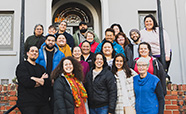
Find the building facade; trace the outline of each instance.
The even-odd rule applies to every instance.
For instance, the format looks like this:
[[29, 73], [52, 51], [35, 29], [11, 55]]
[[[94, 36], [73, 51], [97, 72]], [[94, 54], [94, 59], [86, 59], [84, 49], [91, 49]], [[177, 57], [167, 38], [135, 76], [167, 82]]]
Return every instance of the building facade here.
[[[34, 27], [36, 24], [40, 24], [44, 25], [44, 34], [48, 33], [47, 32], [48, 25], [54, 24], [58, 25], [60, 21], [64, 19], [68, 21], [68, 25], [67, 29], [69, 33], [73, 34], [78, 28], [78, 23], [83, 20], [83, 21], [87, 22], [89, 27], [93, 29], [100, 39], [104, 39], [104, 33], [105, 29], [109, 27], [114, 23], [119, 23], [122, 27], [125, 33], [128, 35], [129, 31], [134, 28], [140, 29], [144, 29], [143, 20], [144, 16], [150, 13], [154, 15], [157, 19], [157, 0], [25, 0], [25, 41], [28, 36], [33, 34]], [[0, 0], [0, 49], [0, 69], [1, 73], [0, 78], [0, 84], [8, 82], [11, 83], [11, 81], [15, 76], [15, 71], [16, 67], [19, 62], [20, 46], [20, 35], [21, 13], [21, 0]], [[186, 83], [186, 60], [183, 58], [186, 56], [185, 45], [186, 40], [185, 35], [186, 37], [186, 0], [161, 0], [162, 13], [163, 25], [164, 29], [168, 32], [170, 38], [171, 46], [173, 52], [172, 59], [169, 71], [169, 74], [173, 83]]]

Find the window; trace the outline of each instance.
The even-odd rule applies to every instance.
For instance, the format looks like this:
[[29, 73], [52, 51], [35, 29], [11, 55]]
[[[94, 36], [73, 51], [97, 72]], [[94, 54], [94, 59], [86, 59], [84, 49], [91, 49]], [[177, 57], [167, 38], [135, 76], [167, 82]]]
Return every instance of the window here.
[[1, 85], [8, 85], [9, 83], [9, 79], [1, 79]]
[[0, 51], [12, 51], [13, 49], [13, 18], [14, 12], [12, 11], [0, 11]]
[[145, 25], [144, 24], [144, 17], [149, 14], [152, 14], [156, 19], [156, 11], [138, 11], [139, 23], [139, 30], [140, 30], [144, 29]]

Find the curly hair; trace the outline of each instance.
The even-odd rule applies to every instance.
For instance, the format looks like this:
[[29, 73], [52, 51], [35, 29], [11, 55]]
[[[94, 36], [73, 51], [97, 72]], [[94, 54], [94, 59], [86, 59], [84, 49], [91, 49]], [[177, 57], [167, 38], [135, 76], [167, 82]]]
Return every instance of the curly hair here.
[[52, 72], [51, 75], [51, 79], [55, 79], [54, 80], [58, 78], [59, 77], [61, 73], [65, 73], [64, 69], [63, 68], [63, 62], [66, 60], [70, 60], [72, 63], [73, 67], [73, 71], [72, 72], [76, 78], [80, 81], [83, 81], [83, 73], [82, 66], [77, 60], [70, 56], [63, 58], [58, 65]]
[[118, 75], [115, 73], [119, 70], [118, 69], [115, 64], [115, 62], [117, 57], [122, 57], [123, 61], [123, 64], [122, 69], [124, 69], [128, 79], [129, 78], [132, 76], [132, 73], [129, 67], [128, 66], [127, 62], [123, 54], [119, 53], [121, 54], [117, 54], [114, 58], [112, 68], [112, 73], [116, 75]]

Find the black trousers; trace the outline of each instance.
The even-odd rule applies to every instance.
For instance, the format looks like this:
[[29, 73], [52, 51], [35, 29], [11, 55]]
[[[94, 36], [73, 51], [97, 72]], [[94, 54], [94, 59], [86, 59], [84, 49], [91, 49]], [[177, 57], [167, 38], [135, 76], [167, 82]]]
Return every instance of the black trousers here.
[[18, 107], [22, 114], [52, 114], [52, 112], [48, 104], [47, 105], [41, 106], [34, 106], [22, 107]]

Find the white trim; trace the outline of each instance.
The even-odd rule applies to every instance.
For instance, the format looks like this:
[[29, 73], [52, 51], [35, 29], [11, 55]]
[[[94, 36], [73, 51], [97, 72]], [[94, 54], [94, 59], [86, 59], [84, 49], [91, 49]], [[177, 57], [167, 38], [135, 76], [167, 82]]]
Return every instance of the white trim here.
[[106, 37], [105, 36], [104, 32], [109, 26], [110, 28], [109, 21], [109, 9], [108, 0], [100, 0], [101, 4], [101, 8], [102, 20], [102, 38]]
[[17, 51], [0, 51], [0, 56], [17, 56]]
[[[52, 23], [52, 10], [51, 12], [52, 8], [52, 1], [54, 0], [46, 0], [46, 25], [45, 26], [48, 30], [48, 28]], [[48, 31], [47, 29], [46, 31]]]
[[185, 48], [181, 48], [185, 46], [182, 46], [182, 38], [180, 37], [181, 35], [181, 31], [179, 30], [181, 27], [181, 21], [179, 21], [180, 19], [180, 13], [178, 7], [179, 9], [179, 1], [175, 0], [174, 0], [175, 8], [176, 24], [177, 30], [176, 28], [177, 32], [178, 46], [179, 56], [181, 72], [181, 77], [180, 75], [181, 79], [181, 83], [184, 84], [186, 82], [184, 66], [184, 59], [185, 61], [184, 53], [182, 53], [184, 49]]

